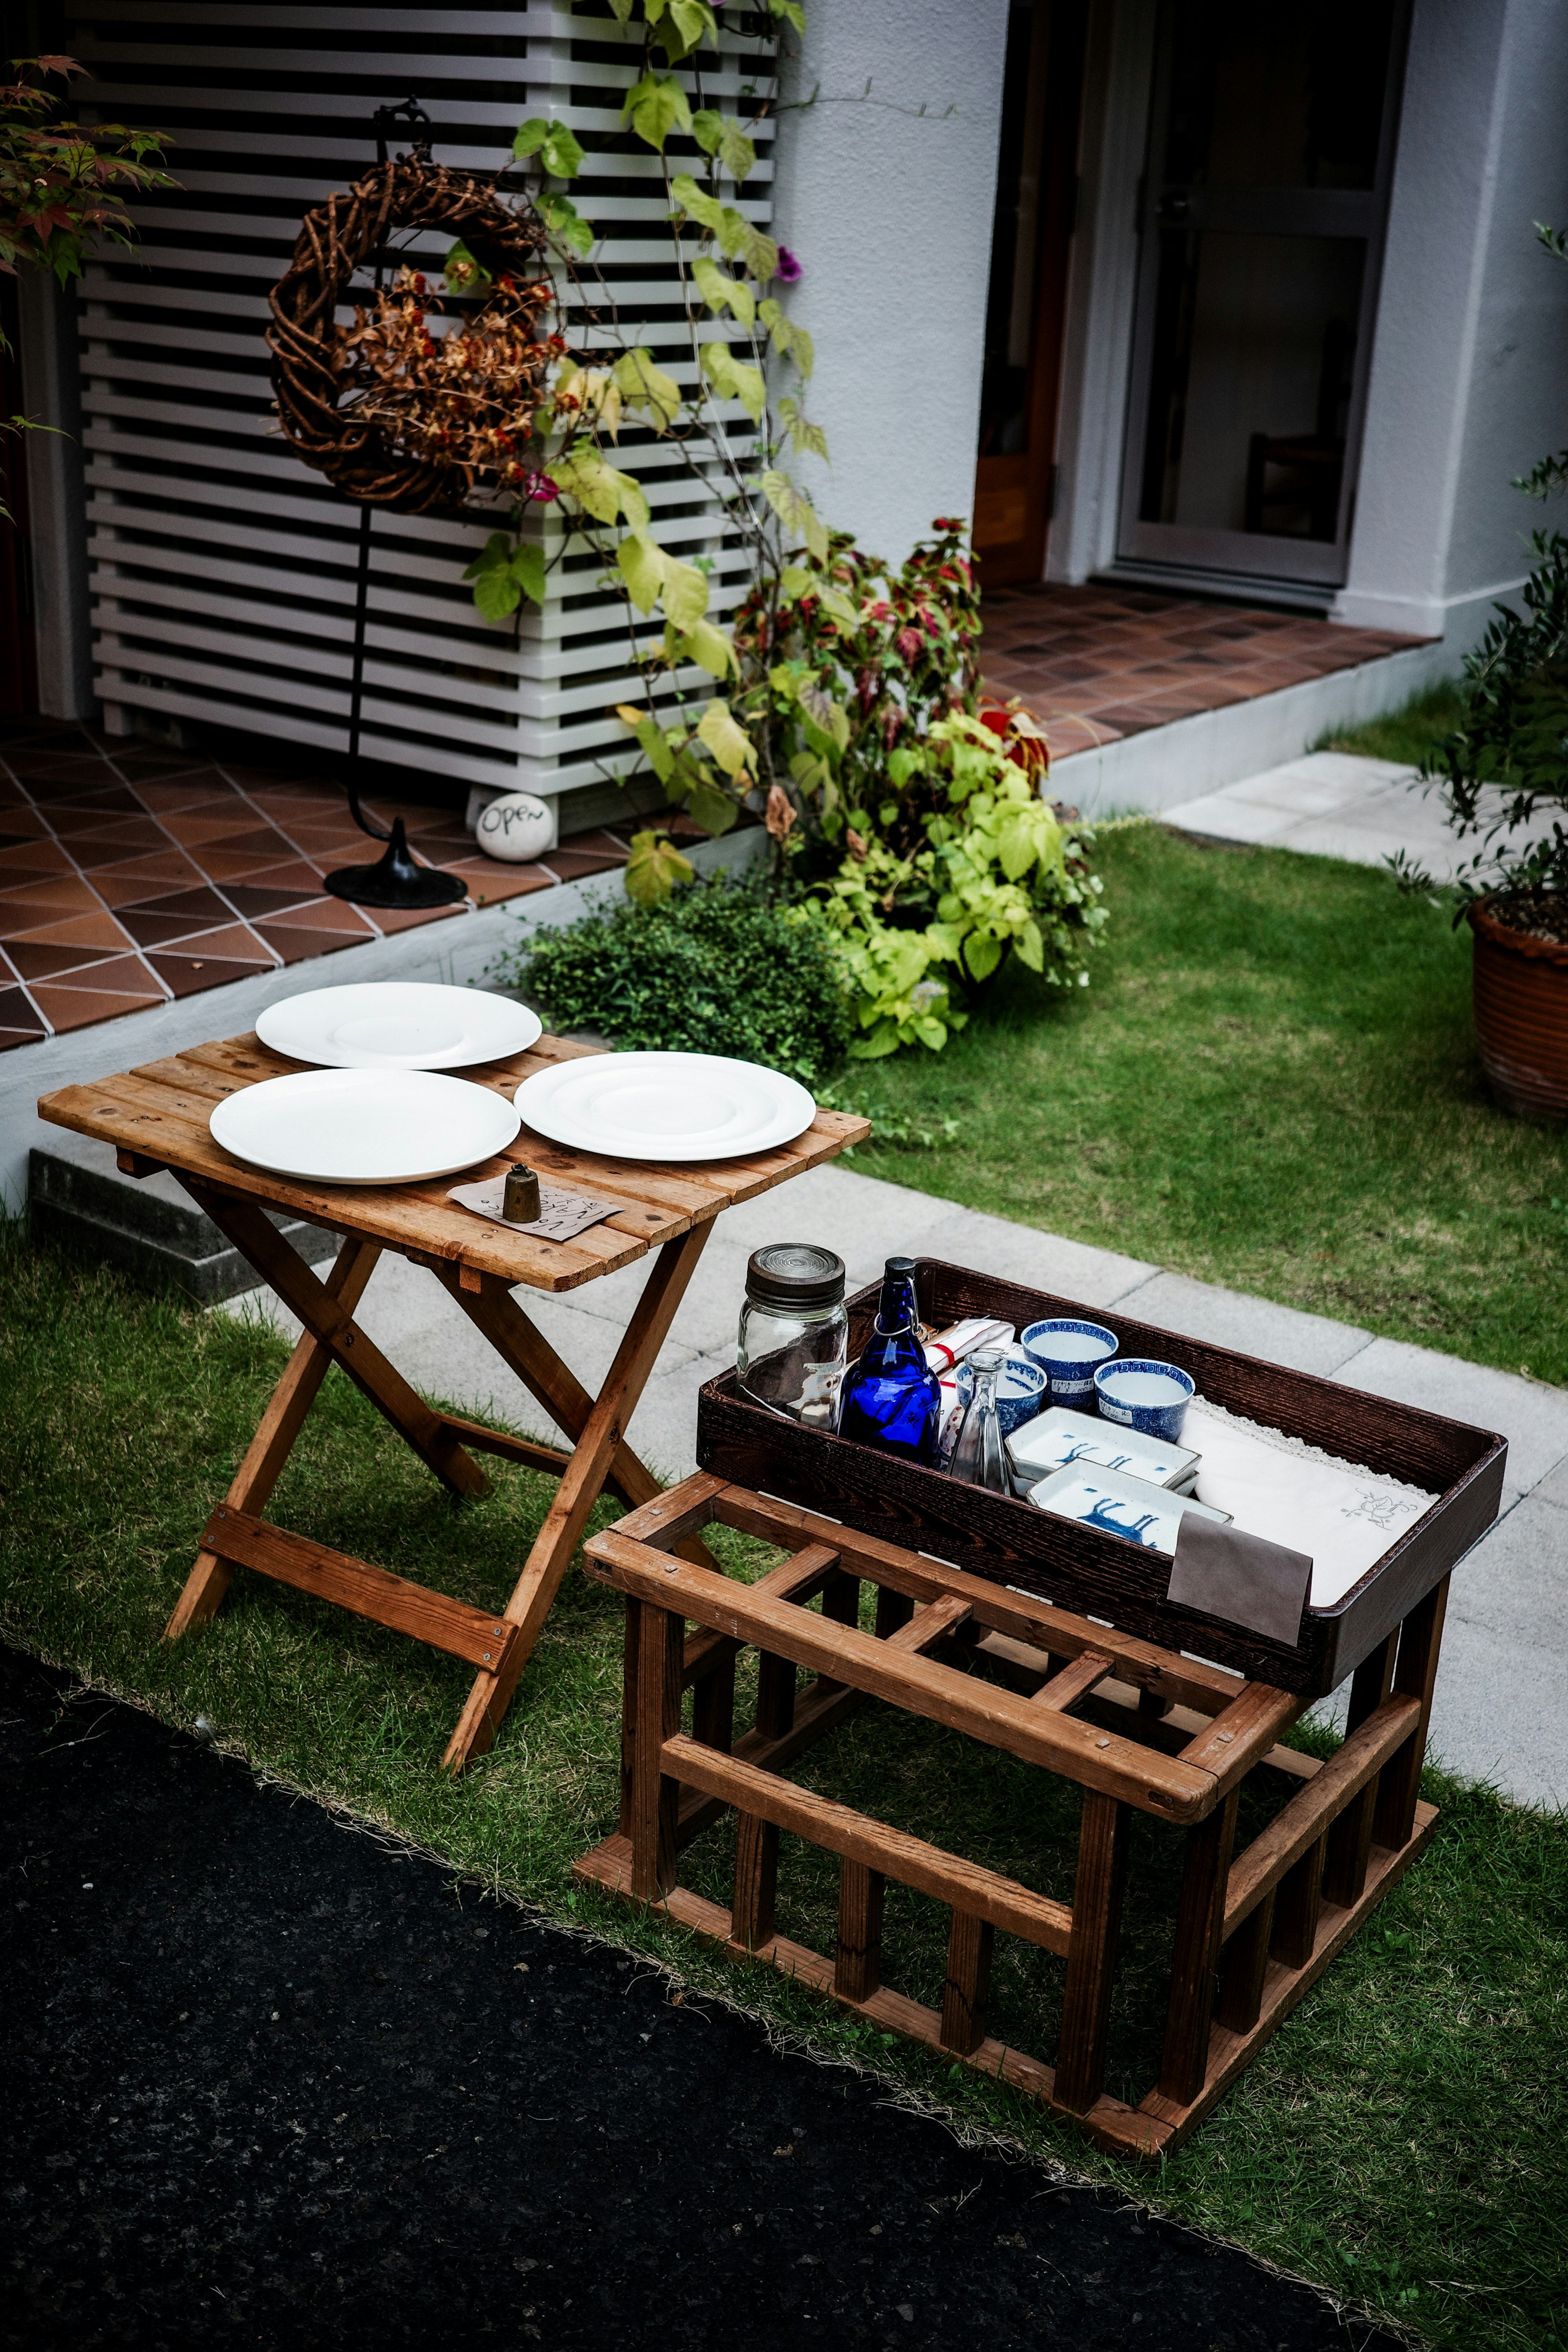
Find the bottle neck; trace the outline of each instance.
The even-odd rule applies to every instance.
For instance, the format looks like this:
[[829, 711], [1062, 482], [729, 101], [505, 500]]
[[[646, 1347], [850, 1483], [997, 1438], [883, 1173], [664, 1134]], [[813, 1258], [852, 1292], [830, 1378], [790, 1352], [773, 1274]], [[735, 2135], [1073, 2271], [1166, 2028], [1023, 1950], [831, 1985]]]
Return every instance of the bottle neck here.
[[890, 1276], [885, 1277], [879, 1305], [876, 1328], [880, 1337], [892, 1337], [903, 1331], [914, 1333], [918, 1320], [914, 1285], [909, 1276]]

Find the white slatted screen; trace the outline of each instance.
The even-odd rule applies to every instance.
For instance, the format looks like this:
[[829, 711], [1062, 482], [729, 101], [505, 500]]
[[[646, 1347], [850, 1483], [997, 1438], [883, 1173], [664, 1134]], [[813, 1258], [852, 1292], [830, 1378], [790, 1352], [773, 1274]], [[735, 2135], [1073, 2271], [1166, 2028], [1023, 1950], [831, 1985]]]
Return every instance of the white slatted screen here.
[[[595, 255], [622, 320], [682, 384], [693, 380], [656, 156], [618, 128], [633, 50], [605, 5], [542, 0], [520, 9], [432, 5], [268, 5], [268, 0], [99, 0], [69, 35], [93, 81], [78, 89], [84, 109], [170, 131], [179, 188], [139, 206], [140, 257], [106, 250], [84, 286], [82, 363], [99, 689], [107, 705], [203, 719], [333, 751], [346, 750], [359, 510], [295, 457], [279, 436], [270, 404], [266, 295], [287, 266], [301, 212], [374, 163], [376, 105], [418, 97], [438, 161], [493, 172], [522, 119], [545, 114], [570, 123], [589, 156], [573, 197], [604, 239]], [[365, 757], [471, 783], [558, 795], [632, 764], [627, 735], [609, 710], [635, 689], [623, 604], [598, 585], [598, 561], [579, 541], [566, 548], [543, 612], [527, 607], [516, 631], [481, 625], [460, 573], [485, 534], [460, 523], [376, 514], [374, 523], [362, 747]], [[725, 538], [721, 511], [666, 446], [635, 425], [623, 434], [617, 463], [645, 483], [658, 539], [681, 555], [714, 558], [712, 610], [725, 612], [744, 590], [744, 554]], [[744, 113], [742, 88], [771, 69], [761, 21], [731, 7], [719, 58], [701, 56], [701, 102]], [[771, 149], [759, 135], [759, 162], [738, 201], [761, 226], [771, 219]], [[438, 277], [445, 239], [426, 238], [409, 248], [413, 262]], [[560, 510], [542, 509], [536, 527], [552, 556], [561, 549]], [[737, 407], [722, 425], [742, 455], [753, 430]]]

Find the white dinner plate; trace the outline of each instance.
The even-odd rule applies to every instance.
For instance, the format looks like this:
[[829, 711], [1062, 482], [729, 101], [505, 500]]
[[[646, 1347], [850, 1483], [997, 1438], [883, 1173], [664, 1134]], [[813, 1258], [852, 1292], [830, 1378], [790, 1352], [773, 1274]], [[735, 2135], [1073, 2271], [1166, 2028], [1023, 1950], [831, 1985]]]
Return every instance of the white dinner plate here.
[[815, 1118], [816, 1103], [805, 1087], [779, 1072], [740, 1060], [685, 1053], [655, 1051], [585, 1055], [535, 1073], [521, 1082], [513, 1098], [529, 1129], [555, 1143], [611, 1157], [658, 1162], [701, 1161], [764, 1151], [802, 1135]]
[[210, 1114], [209, 1129], [220, 1147], [253, 1165], [299, 1181], [362, 1186], [417, 1181], [456, 1172], [500, 1153], [517, 1135], [520, 1117], [504, 1097], [477, 1084], [417, 1070], [321, 1069], [262, 1081], [220, 1102]]
[[536, 1013], [505, 996], [439, 983], [393, 982], [350, 984], [313, 991], [275, 1002], [257, 1019], [256, 1031], [263, 1045], [291, 1058], [326, 1067], [432, 1070], [467, 1066], [525, 1051], [542, 1033]]

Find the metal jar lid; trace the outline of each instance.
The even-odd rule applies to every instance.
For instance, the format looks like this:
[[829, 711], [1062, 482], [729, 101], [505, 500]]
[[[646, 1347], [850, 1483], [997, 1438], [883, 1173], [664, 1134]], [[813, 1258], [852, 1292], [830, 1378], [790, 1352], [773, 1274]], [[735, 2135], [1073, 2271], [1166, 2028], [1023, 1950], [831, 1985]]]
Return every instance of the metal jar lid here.
[[747, 1297], [760, 1306], [789, 1311], [823, 1309], [842, 1303], [847, 1275], [843, 1259], [831, 1250], [807, 1244], [774, 1244], [755, 1251], [748, 1261]]

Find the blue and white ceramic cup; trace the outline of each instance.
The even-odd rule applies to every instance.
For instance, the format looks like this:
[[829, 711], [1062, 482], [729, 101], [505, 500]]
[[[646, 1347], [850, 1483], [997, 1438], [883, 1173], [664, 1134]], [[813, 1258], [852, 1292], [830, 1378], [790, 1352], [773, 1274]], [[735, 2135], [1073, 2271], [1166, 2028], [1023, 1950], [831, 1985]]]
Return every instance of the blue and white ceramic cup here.
[[1180, 1440], [1186, 1408], [1194, 1391], [1194, 1383], [1188, 1374], [1173, 1365], [1152, 1360], [1119, 1360], [1102, 1364], [1093, 1376], [1100, 1416], [1173, 1444]]
[[[1012, 1349], [1006, 1352], [995, 1386], [998, 1423], [1005, 1437], [1011, 1434], [1041, 1411], [1046, 1403], [1047, 1375], [1029, 1357]], [[966, 1360], [960, 1362], [953, 1377], [961, 1406], [967, 1406], [975, 1378], [972, 1364]]]
[[1021, 1334], [1021, 1345], [1047, 1376], [1049, 1403], [1087, 1412], [1093, 1410], [1095, 1370], [1116, 1354], [1120, 1342], [1111, 1331], [1092, 1322], [1054, 1318], [1030, 1325]]

